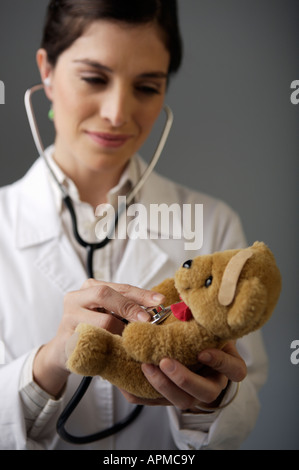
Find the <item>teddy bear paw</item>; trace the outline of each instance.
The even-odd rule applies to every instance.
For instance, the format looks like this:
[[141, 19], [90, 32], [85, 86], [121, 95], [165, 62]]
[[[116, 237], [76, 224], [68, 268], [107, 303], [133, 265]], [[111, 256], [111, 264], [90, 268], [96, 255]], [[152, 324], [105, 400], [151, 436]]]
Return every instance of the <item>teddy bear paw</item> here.
[[67, 367], [71, 372], [86, 376], [92, 376], [99, 375], [105, 366], [107, 355], [109, 352], [110, 334], [103, 329], [94, 327], [86, 324], [80, 324], [73, 335], [71, 336], [66, 345]]
[[147, 323], [139, 323], [135, 322], [137, 323], [132, 323], [126, 327], [123, 333], [123, 344], [127, 354], [136, 360], [136, 361], [144, 363], [144, 362], [148, 363], [159, 364], [160, 359], [159, 350], [159, 345], [155, 333], [157, 333], [157, 326]]

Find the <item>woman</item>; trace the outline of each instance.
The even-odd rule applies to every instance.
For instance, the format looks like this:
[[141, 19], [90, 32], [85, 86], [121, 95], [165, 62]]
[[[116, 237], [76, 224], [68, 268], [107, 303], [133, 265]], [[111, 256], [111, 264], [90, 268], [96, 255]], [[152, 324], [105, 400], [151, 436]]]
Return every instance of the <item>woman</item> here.
[[[95, 280], [86, 280], [85, 251], [74, 239], [69, 215], [62, 203], [61, 194], [43, 162], [40, 158], [23, 179], [1, 191], [0, 205], [3, 224], [1, 235], [3, 254], [1, 278], [5, 287], [1, 295], [1, 339], [5, 342], [6, 365], [1, 367], [1, 402], [5, 404], [1, 412], [1, 447], [8, 449], [72, 449], [76, 447], [61, 440], [55, 430], [57, 418], [80, 381], [65, 369], [65, 345], [78, 324], [84, 321], [121, 335], [124, 323], [106, 312], [112, 311], [130, 321], [148, 321], [149, 317], [140, 306], [159, 304], [163, 299], [148, 289], [173, 273], [184, 260], [200, 254], [245, 246], [245, 241], [238, 217], [224, 204], [200, 193], [192, 192], [153, 174], [135, 200], [149, 209], [151, 204], [204, 204], [204, 243], [200, 251], [184, 251], [184, 239], [165, 240], [158, 232], [156, 239], [116, 238], [95, 254]], [[137, 181], [145, 166], [136, 154], [148, 136], [162, 109], [169, 77], [180, 67], [181, 49], [175, 1], [65, 0], [50, 2], [41, 49], [37, 52], [37, 61], [47, 96], [52, 103], [56, 134], [54, 146], [47, 150], [47, 158], [61, 184], [65, 186], [73, 201], [81, 235], [95, 242], [95, 208], [101, 203], [115, 204], [119, 195], [125, 195]], [[238, 347], [231, 342], [223, 351], [204, 351], [198, 361], [206, 367], [201, 375], [194, 374], [177, 362], [165, 358], [157, 368], [144, 363], [141, 368], [147, 378], [164, 397], [156, 401], [140, 400], [96, 377], [69, 423], [73, 434], [84, 435], [104, 429], [128, 415], [135, 403], [146, 405], [141, 414], [127, 429], [108, 438], [82, 447], [87, 449], [166, 449], [237, 448], [254, 425], [258, 409], [257, 390], [264, 380], [265, 359], [260, 338], [258, 332], [240, 341]], [[202, 406], [229, 405], [214, 412], [203, 412]], [[239, 394], [233, 399], [238, 381], [243, 381]], [[240, 353], [247, 359], [248, 372]]]

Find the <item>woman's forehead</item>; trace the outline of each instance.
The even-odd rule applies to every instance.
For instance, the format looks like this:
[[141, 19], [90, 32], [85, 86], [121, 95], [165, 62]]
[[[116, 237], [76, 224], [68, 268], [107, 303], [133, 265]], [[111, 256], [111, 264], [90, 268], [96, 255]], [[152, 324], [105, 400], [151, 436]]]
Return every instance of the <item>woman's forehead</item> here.
[[76, 40], [64, 54], [71, 60], [78, 62], [83, 61], [96, 64], [98, 63], [114, 70], [121, 67], [131, 68], [133, 73], [145, 73], [153, 71], [163, 73], [167, 73], [170, 59], [170, 55], [163, 42], [161, 36], [159, 29], [155, 24], [137, 25], [130, 25], [118, 22], [100, 20], [92, 22], [81, 36]]

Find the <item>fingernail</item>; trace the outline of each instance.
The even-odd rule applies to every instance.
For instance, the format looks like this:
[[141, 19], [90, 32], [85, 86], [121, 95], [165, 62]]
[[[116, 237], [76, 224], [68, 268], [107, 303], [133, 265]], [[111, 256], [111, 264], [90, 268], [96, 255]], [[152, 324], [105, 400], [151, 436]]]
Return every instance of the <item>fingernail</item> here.
[[164, 296], [164, 295], [156, 293], [152, 296], [153, 301], [158, 304], [162, 303], [165, 297]]
[[156, 369], [156, 367], [154, 365], [150, 364], [142, 364], [142, 369], [145, 374], [151, 376], [155, 373]]
[[151, 317], [149, 314], [144, 311], [142, 311], [137, 314], [137, 317], [140, 322], [148, 322]]
[[198, 358], [199, 358], [199, 361], [206, 363], [207, 363], [211, 362], [212, 358], [211, 354], [206, 352], [204, 352], [200, 354]]
[[175, 362], [172, 360], [167, 358], [167, 359], [162, 360], [160, 364], [160, 367], [162, 371], [168, 373], [172, 373], [175, 369]]

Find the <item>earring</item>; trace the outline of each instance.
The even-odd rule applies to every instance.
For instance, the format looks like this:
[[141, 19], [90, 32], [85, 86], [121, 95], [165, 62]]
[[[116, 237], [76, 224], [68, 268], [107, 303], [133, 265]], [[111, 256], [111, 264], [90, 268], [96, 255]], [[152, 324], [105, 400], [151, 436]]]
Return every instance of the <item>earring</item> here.
[[48, 113], [48, 117], [50, 121], [53, 121], [54, 119], [54, 111], [52, 105], [51, 106]]
[[[48, 116], [49, 120], [52, 121], [54, 120], [54, 111], [51, 103], [50, 111], [49, 109]], [[49, 87], [51, 84], [51, 80], [49, 76], [45, 78], [43, 82], [45, 87]]]
[[49, 87], [51, 83], [51, 80], [49, 76], [45, 78], [43, 82], [46, 87]]

